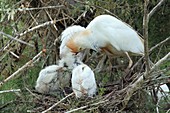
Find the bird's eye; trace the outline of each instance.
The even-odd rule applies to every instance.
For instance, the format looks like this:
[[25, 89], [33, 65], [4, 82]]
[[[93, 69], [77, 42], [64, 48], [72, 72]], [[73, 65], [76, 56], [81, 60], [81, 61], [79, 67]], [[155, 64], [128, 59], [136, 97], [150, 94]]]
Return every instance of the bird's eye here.
[[83, 50], [82, 46], [81, 48], [80, 46], [78, 50], [79, 51]]

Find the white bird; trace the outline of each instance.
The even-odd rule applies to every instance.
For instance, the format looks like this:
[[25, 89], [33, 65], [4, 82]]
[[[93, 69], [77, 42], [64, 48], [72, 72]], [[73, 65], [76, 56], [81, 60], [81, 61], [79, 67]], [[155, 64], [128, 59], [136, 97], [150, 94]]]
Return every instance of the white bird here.
[[91, 96], [95, 95], [96, 91], [97, 88], [94, 74], [90, 67], [86, 66], [88, 65], [82, 64], [77, 66], [73, 69], [72, 73], [72, 77], [71, 80], [73, 92], [74, 92], [77, 98], [79, 98], [84, 95], [88, 95], [89, 97], [93, 97]]
[[60, 50], [60, 54], [59, 52], [61, 60], [59, 61], [59, 65], [62, 66], [64, 66], [65, 63], [67, 65], [69, 69], [73, 69], [75, 67], [73, 66], [75, 62], [81, 62], [82, 55], [81, 53], [78, 55], [76, 55], [73, 53], [71, 51], [66, 45], [66, 44], [71, 37], [76, 34], [84, 30], [85, 30], [85, 28], [78, 25], [73, 25], [75, 26], [71, 26], [65, 29], [61, 34], [61, 44], [59, 48]]
[[86, 28], [86, 29], [72, 36], [71, 39], [69, 39], [66, 45], [71, 49], [71, 52], [76, 53], [86, 48], [92, 49], [98, 51], [103, 51], [107, 53], [107, 54], [111, 54], [115, 56], [120, 56], [125, 55], [127, 56], [129, 60], [129, 64], [128, 67], [131, 67], [133, 63], [129, 55], [129, 53], [140, 55], [143, 55], [144, 53], [144, 42], [142, 38], [137, 34], [135, 30], [134, 30], [129, 26], [125, 23], [118, 19], [112, 16], [108, 15], [100, 15], [93, 19]]
[[67, 73], [63, 74], [64, 73], [63, 68], [63, 67], [56, 65], [52, 65], [48, 66], [40, 71], [38, 78], [36, 82], [36, 84], [35, 88], [38, 92], [47, 94], [48, 93], [54, 92], [60, 89], [61, 88], [68, 86], [69, 86], [69, 85], [71, 78], [71, 74]]

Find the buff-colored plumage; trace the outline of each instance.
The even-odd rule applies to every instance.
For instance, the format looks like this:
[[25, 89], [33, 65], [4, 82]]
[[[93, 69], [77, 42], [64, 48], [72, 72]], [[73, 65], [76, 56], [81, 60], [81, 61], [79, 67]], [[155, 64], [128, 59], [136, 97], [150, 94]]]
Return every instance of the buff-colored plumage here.
[[93, 71], [88, 66], [84, 64], [82, 64], [77, 66], [73, 69], [72, 74], [71, 84], [72, 82], [72, 88], [77, 98], [79, 98], [84, 95], [88, 95], [89, 97], [93, 97], [91, 96], [95, 95], [97, 86], [96, 87], [96, 83]]
[[76, 34], [84, 30], [85, 30], [85, 28], [78, 25], [73, 25], [75, 26], [71, 26], [67, 28], [62, 32], [61, 37], [61, 44], [59, 48], [60, 50], [60, 57], [62, 58], [63, 57], [70, 56], [72, 53], [71, 54], [70, 50], [66, 45], [66, 44], [70, 38], [74, 36]]
[[61, 60], [59, 61], [59, 65], [62, 66], [64, 66], [65, 63], [67, 65], [69, 69], [73, 69], [74, 65], [74, 62], [81, 62], [81, 56], [82, 58], [81, 52], [79, 55], [75, 55], [72, 51], [71, 53], [71, 49], [69, 49], [66, 45], [66, 44], [70, 38], [74, 36], [76, 34], [84, 30], [85, 30], [85, 28], [78, 25], [73, 25], [75, 26], [71, 26], [67, 28], [62, 32], [61, 37], [61, 44], [59, 50], [60, 48], [60, 54], [59, 52]]

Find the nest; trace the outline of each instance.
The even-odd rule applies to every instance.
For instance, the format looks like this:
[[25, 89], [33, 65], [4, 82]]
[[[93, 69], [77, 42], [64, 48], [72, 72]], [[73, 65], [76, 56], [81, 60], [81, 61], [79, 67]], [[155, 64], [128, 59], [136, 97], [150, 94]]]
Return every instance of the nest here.
[[[26, 81], [29, 71], [28, 69], [37, 67], [42, 68], [48, 65], [55, 64], [59, 59], [59, 50], [58, 48], [61, 43], [59, 37], [62, 31], [69, 26], [74, 25], [80, 25], [86, 27], [91, 20], [97, 15], [105, 13], [116, 16], [114, 13], [121, 13], [118, 11], [113, 13], [110, 11], [102, 7], [86, 2], [74, 0], [33, 0], [29, 1], [25, 0], [15, 4], [15, 10], [11, 9], [7, 16], [7, 13], [2, 20], [2, 26], [4, 26], [8, 23], [15, 23], [11, 26], [12, 32], [12, 37], [5, 34], [2, 35], [10, 38], [10, 40], [3, 39], [1, 43], [1, 50], [4, 55], [1, 59], [7, 62], [0, 64], [0, 70], [3, 74], [1, 85], [5, 85], [10, 79], [17, 75], [18, 76], [25, 75], [23, 80], [26, 85], [22, 90], [24, 93], [19, 94], [13, 101], [2, 105], [0, 108], [5, 111], [8, 107], [12, 103], [18, 104], [19, 108], [21, 103], [28, 99], [33, 105], [29, 108], [27, 108], [27, 112], [41, 112], [55, 105], [55, 107], [52, 107], [51, 112], [71, 112], [75, 111], [82, 112], [105, 112], [109, 113], [114, 112], [146, 112], [151, 109], [147, 105], [148, 101], [153, 102], [157, 98], [149, 99], [148, 92], [161, 84], [168, 82], [168, 76], [169, 64], [161, 69], [159, 68], [162, 63], [167, 61], [169, 54], [165, 55], [168, 51], [164, 50], [164, 55], [160, 52], [157, 56], [163, 57], [154, 64], [150, 66], [150, 71], [146, 73], [146, 65], [143, 57], [131, 57], [135, 63], [131, 69], [125, 70], [128, 64], [127, 59], [123, 57], [113, 58], [104, 54], [98, 53], [91, 50], [86, 50], [83, 62], [88, 65], [94, 70], [96, 79], [98, 86], [98, 94], [92, 98], [85, 97], [78, 100], [72, 93], [71, 87], [66, 87], [58, 93], [49, 94], [40, 94], [35, 91], [33, 87]], [[166, 43], [169, 39], [169, 37], [151, 48], [150, 52], [161, 45], [166, 45]], [[113, 3], [114, 8], [122, 9], [129, 6], [126, 4], [123, 8], [122, 4], [126, 2], [120, 3]], [[122, 12], [122, 15], [126, 16], [129, 14]], [[23, 97], [26, 91], [27, 97]], [[21, 67], [16, 63], [24, 65]], [[5, 18], [9, 18], [6, 21]]]

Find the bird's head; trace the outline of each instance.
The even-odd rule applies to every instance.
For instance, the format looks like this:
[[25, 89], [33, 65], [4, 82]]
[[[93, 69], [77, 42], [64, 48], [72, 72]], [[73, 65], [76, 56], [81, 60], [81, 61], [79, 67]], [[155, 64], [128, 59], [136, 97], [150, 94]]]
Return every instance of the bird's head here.
[[67, 42], [66, 46], [70, 49], [72, 53], [77, 53], [85, 49], [84, 47], [83, 49], [82, 45], [81, 47], [79, 43], [77, 43], [72, 39], [71, 39]]

